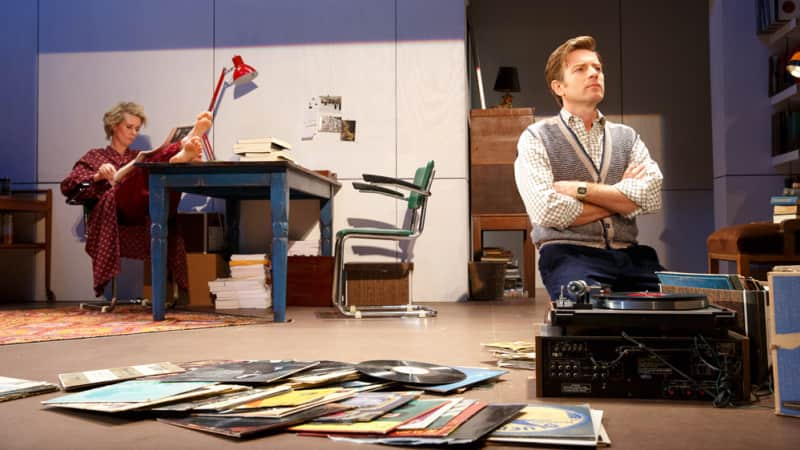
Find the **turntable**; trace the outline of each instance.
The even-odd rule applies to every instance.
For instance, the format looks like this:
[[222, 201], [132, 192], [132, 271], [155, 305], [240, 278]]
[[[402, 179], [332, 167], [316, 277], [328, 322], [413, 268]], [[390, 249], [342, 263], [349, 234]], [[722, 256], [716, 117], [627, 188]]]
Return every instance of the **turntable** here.
[[586, 282], [579, 280], [568, 283], [567, 290], [575, 296], [575, 301], [562, 297], [553, 302], [554, 308], [550, 311], [551, 325], [561, 328], [561, 334], [569, 336], [604, 335], [618, 335], [624, 332], [640, 336], [691, 336], [699, 333], [708, 336], [726, 334], [729, 327], [735, 325], [736, 315], [735, 311], [710, 303], [705, 295], [697, 294], [650, 292], [626, 292], [612, 293], [607, 289], [594, 286], [588, 286]]

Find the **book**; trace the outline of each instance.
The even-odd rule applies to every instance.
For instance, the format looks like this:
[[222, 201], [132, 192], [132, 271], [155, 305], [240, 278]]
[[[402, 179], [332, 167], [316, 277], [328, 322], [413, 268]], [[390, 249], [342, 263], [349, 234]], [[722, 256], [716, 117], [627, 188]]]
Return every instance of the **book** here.
[[773, 223], [779, 224], [785, 222], [783, 221], [798, 219], [799, 215], [797, 214], [774, 214], [773, 217]]
[[295, 162], [294, 158], [286, 151], [273, 151], [268, 153], [257, 153], [247, 152], [240, 155], [239, 161], [279, 161], [283, 160], [293, 162]]
[[38, 381], [0, 376], [0, 402], [16, 399], [49, 392], [58, 391], [58, 386], [52, 383], [43, 381]]
[[774, 206], [777, 205], [796, 205], [800, 204], [800, 196], [790, 195], [782, 195], [778, 196], [771, 196], [770, 200], [770, 204]]
[[254, 139], [240, 139], [233, 147], [233, 153], [239, 154], [248, 153], [268, 153], [274, 151], [290, 150], [291, 146], [287, 142], [277, 138], [258, 138]]
[[155, 363], [113, 368], [66, 373], [59, 374], [58, 379], [62, 389], [66, 391], [116, 382], [155, 375], [183, 372], [185, 369], [171, 362], [159, 362]]
[[241, 145], [256, 144], [269, 144], [280, 148], [287, 149], [292, 149], [291, 145], [286, 141], [275, 137], [263, 137], [261, 138], [247, 138], [237, 139], [237, 144]]
[[773, 214], [797, 214], [800, 210], [800, 205], [773, 205]]

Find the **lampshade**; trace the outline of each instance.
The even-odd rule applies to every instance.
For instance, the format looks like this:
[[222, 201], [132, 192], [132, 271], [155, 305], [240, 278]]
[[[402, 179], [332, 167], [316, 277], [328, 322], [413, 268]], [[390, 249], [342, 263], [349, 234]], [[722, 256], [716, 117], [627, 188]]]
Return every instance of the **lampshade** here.
[[520, 92], [520, 86], [517, 68], [512, 66], [503, 66], [499, 68], [494, 87], [494, 90], [500, 92]]
[[257, 77], [258, 73], [254, 68], [246, 64], [243, 60], [241, 56], [235, 55], [232, 59], [234, 66], [233, 74], [232, 76], [234, 84], [238, 85], [246, 83]]
[[786, 69], [792, 76], [796, 78], [800, 78], [800, 51], [794, 53], [786, 65]]

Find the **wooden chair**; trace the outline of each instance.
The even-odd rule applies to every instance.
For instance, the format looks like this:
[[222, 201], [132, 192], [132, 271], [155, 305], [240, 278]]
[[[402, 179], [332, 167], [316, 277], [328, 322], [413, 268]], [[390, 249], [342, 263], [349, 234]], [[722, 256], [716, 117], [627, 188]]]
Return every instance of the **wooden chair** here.
[[724, 227], [712, 233], [707, 239], [708, 261], [708, 269], [710, 273], [719, 273], [719, 261], [730, 261], [736, 263], [736, 273], [745, 276], [751, 276], [751, 264], [775, 265], [800, 263], [800, 254], [798, 247], [797, 233], [800, 229], [800, 220], [789, 220], [780, 224], [761, 222]]

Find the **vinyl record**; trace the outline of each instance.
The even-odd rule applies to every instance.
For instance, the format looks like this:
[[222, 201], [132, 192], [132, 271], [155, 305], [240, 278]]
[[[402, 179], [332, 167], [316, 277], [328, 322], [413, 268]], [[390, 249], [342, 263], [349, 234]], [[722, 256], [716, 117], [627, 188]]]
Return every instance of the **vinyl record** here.
[[358, 371], [368, 376], [387, 380], [413, 384], [427, 384], [432, 385], [445, 384], [457, 382], [466, 378], [466, 374], [456, 369], [446, 366], [442, 366], [421, 362], [397, 360], [372, 360], [361, 362], [355, 366]]
[[593, 301], [601, 308], [620, 310], [682, 310], [703, 309], [707, 307], [709, 303], [706, 296], [701, 294], [683, 293], [639, 292], [621, 292], [610, 294], [600, 294], [592, 297]]

